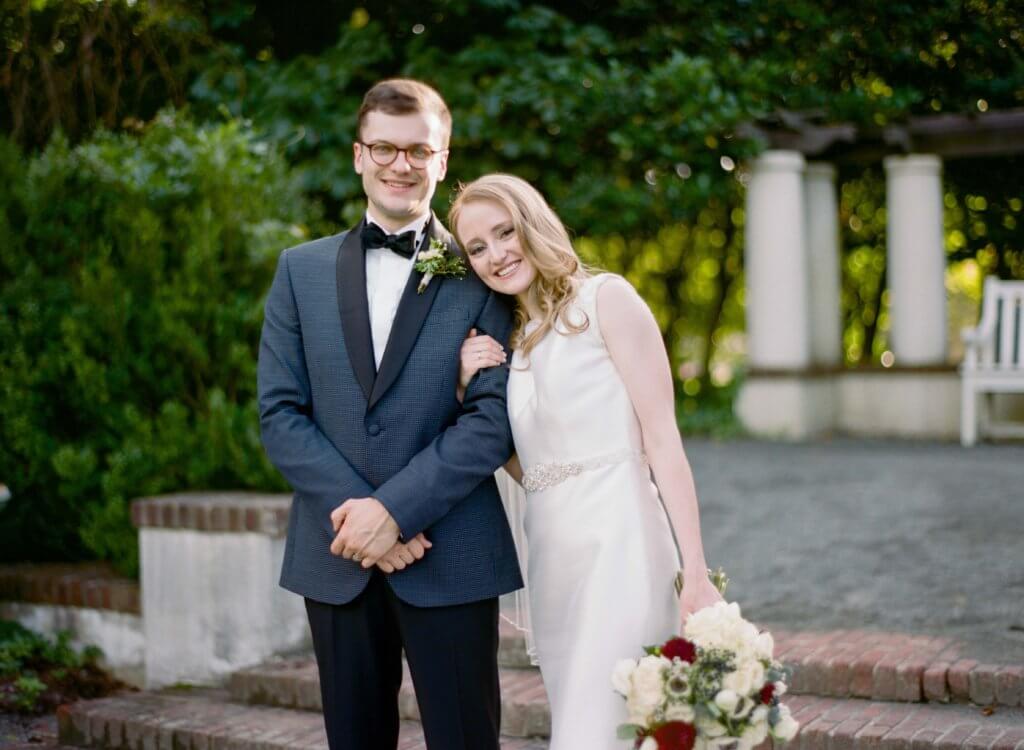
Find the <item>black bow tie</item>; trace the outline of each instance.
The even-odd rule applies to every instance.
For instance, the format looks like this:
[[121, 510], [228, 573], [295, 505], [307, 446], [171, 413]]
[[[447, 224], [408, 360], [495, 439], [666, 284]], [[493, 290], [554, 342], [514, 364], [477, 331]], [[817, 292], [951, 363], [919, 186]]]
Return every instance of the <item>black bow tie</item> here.
[[361, 232], [362, 245], [364, 249], [377, 248], [386, 248], [406, 258], [412, 258], [415, 249], [414, 247], [416, 232], [411, 230], [398, 235], [388, 234], [376, 224], [370, 223], [365, 223]]

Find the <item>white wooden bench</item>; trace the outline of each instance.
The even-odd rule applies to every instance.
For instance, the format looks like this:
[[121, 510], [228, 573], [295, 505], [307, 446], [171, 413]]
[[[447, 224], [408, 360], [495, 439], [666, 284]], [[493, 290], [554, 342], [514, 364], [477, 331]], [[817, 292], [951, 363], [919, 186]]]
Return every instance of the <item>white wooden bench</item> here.
[[[1003, 281], [990, 276], [984, 282], [982, 316], [976, 328], [964, 328], [961, 335], [965, 345], [965, 355], [960, 370], [962, 378], [961, 415], [961, 443], [965, 446], [973, 445], [979, 437], [979, 416], [982, 435], [998, 437], [1024, 437], [1024, 424], [994, 423], [990, 417], [989, 395], [996, 393], [1024, 393], [1024, 281]], [[982, 396], [980, 414], [978, 408], [978, 395]]]

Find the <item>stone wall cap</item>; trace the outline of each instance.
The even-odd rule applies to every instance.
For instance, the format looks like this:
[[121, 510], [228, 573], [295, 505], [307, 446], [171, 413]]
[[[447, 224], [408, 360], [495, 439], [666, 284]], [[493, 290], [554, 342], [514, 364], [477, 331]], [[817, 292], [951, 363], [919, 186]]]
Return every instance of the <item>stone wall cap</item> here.
[[228, 491], [230, 492], [188, 492], [140, 498], [132, 502], [132, 521], [136, 527], [187, 530], [228, 533], [258, 533], [277, 537], [286, 534], [288, 515], [292, 500], [292, 495]]
[[78, 563], [17, 563], [0, 565], [0, 600], [24, 603], [86, 608], [121, 612], [126, 614], [139, 615], [141, 610], [139, 585], [137, 581], [120, 575], [107, 563], [97, 562]]

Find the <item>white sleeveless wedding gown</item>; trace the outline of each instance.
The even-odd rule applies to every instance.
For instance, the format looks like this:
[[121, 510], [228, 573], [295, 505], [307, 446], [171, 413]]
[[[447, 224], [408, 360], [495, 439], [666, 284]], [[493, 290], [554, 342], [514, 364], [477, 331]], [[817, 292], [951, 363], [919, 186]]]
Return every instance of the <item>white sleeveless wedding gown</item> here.
[[525, 360], [518, 351], [513, 354], [508, 389], [508, 409], [519, 460], [524, 470], [526, 558], [531, 634], [552, 711], [551, 750], [622, 750], [628, 743], [616, 739], [616, 727], [627, 720], [624, 698], [613, 692], [610, 679], [616, 660], [641, 656], [643, 646], [661, 643], [679, 632], [678, 602], [672, 582], [680, 564], [668, 521], [642, 452], [641, 429], [625, 386], [602, 339], [596, 308], [597, 289], [612, 276], [603, 273], [584, 282], [571, 311], [574, 323], [586, 315], [590, 326], [580, 334], [547, 333]]

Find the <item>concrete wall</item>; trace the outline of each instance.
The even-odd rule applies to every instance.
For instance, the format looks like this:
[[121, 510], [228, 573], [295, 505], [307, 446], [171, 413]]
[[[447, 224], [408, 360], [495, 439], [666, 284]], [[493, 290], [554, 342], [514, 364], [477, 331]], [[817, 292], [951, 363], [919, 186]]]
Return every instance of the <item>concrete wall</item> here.
[[63, 631], [69, 631], [72, 645], [76, 648], [92, 645], [99, 647], [103, 652], [102, 664], [117, 677], [133, 685], [141, 687], [144, 683], [145, 639], [143, 631], [142, 618], [136, 614], [89, 608], [9, 601], [0, 603], [0, 618], [16, 621], [28, 628], [51, 636]]
[[312, 647], [302, 598], [278, 587], [291, 496], [238, 493], [189, 493], [142, 499], [133, 503], [133, 518], [140, 531], [142, 609], [144, 620], [146, 685], [152, 688], [183, 682], [194, 684], [218, 684], [234, 670], [259, 663], [275, 655]]

